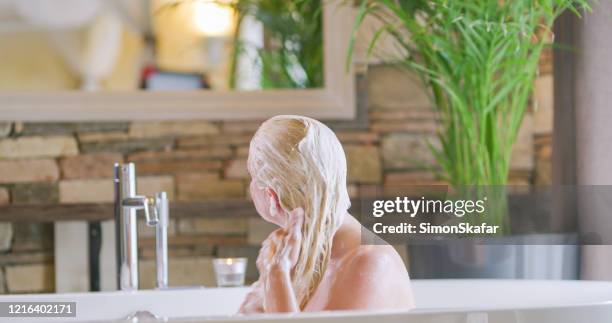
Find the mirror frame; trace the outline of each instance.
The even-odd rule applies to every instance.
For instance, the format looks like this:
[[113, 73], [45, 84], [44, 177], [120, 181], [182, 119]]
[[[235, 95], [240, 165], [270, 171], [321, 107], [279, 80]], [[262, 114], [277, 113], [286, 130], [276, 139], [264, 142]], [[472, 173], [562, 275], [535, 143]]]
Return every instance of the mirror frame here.
[[88, 121], [177, 120], [200, 119], [225, 120], [260, 119], [280, 114], [299, 114], [323, 119], [347, 120], [356, 118], [355, 79], [353, 63], [347, 71], [346, 62], [354, 15], [354, 8], [343, 1], [335, 1], [322, 0], [323, 9], [324, 87], [314, 89], [286, 89], [255, 91], [232, 91], [140, 92], [87, 92], [69, 91], [47, 92], [0, 92], [0, 121]]

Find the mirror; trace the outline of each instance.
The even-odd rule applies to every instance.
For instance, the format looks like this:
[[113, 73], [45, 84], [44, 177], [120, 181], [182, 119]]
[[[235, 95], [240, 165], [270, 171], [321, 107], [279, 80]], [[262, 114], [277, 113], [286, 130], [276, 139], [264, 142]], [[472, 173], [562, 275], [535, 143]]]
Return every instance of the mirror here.
[[0, 91], [158, 91], [227, 90], [248, 91], [267, 89], [308, 88], [320, 88], [324, 84], [322, 11], [321, 0], [301, 1], [257, 0], [65, 0], [60, 1], [20, 0], [0, 2]]
[[261, 119], [280, 114], [300, 114], [320, 119], [356, 120], [355, 79], [353, 64], [346, 62], [356, 8], [344, 0], [96, 0], [0, 0], [0, 121], [79, 121], [212, 120]]

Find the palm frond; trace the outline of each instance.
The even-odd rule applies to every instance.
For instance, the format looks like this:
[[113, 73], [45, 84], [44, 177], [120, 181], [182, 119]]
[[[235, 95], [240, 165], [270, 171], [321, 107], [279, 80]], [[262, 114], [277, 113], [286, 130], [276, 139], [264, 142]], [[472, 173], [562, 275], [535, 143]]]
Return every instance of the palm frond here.
[[[468, 1], [438, 0], [362, 0], [354, 32], [368, 16], [382, 23], [370, 44], [370, 51], [376, 51], [376, 41], [384, 34], [395, 40], [405, 51], [404, 65], [420, 76], [429, 91], [437, 113], [440, 117], [441, 130], [437, 133], [441, 146], [429, 145], [442, 172], [439, 176], [446, 179], [456, 188], [467, 185], [506, 185], [508, 178], [510, 154], [523, 118], [538, 70], [538, 62], [546, 42], [546, 34], [551, 32], [553, 22], [563, 11], [570, 10], [577, 14], [590, 9], [588, 0], [516, 0], [508, 1], [490, 0]], [[506, 221], [500, 218], [499, 223]]]

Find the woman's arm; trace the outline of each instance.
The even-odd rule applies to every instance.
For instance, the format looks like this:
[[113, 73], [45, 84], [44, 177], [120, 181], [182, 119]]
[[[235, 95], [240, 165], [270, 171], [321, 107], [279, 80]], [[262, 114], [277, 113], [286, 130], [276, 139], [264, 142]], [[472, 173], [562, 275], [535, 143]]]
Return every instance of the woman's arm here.
[[266, 312], [299, 312], [300, 310], [291, 281], [291, 276], [289, 271], [278, 265], [272, 265], [267, 276], [264, 298], [264, 307]]
[[264, 307], [264, 301], [266, 281], [269, 265], [276, 250], [276, 246], [279, 240], [284, 236], [284, 232], [280, 229], [274, 231], [263, 241], [256, 261], [256, 265], [260, 275], [258, 280], [253, 284], [250, 292], [248, 293], [239, 309], [238, 314], [242, 314], [261, 313], [265, 312]]
[[263, 291], [264, 285], [261, 279], [252, 284], [252, 289], [247, 295], [244, 300], [239, 309], [238, 314], [243, 314], [262, 313], [264, 312], [263, 303], [263, 298], [264, 294]]
[[302, 239], [301, 232], [304, 212], [302, 208], [297, 208], [289, 213], [287, 218], [288, 224], [285, 230], [280, 230], [280, 234], [272, 235], [273, 246], [269, 247], [275, 251], [269, 262], [263, 265], [265, 287], [264, 288], [264, 308], [265, 312], [299, 312], [300, 308], [292, 284], [291, 273], [293, 268], [297, 262], [300, 252]]

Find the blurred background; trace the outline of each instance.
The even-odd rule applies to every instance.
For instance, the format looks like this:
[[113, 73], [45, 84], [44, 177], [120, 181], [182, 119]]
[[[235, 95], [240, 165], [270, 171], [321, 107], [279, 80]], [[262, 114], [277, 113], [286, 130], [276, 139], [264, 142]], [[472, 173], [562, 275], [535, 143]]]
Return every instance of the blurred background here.
[[321, 5], [319, 1], [290, 2], [274, 1], [188, 1], [162, 0], [76, 1], [68, 0], [59, 2], [37, 1], [0, 1], [0, 41], [2, 65], [0, 72], [0, 90], [47, 91], [60, 90], [113, 91], [149, 90], [187, 90], [202, 89], [225, 90], [255, 90], [265, 88], [320, 88], [323, 82]]
[[[105, 228], [113, 227], [113, 163], [135, 162], [140, 193], [149, 195], [162, 190], [168, 193], [171, 203], [169, 234], [170, 285], [215, 285], [212, 258], [244, 256], [249, 258], [247, 281], [256, 280], [255, 260], [261, 242], [275, 228], [258, 217], [248, 198], [249, 177], [246, 167], [248, 143], [264, 117], [247, 120], [129, 121], [38, 122], [0, 121], [0, 293], [32, 293], [114, 289], [113, 264], [100, 259], [114, 258], [99, 240], [114, 239]], [[157, 0], [103, 1], [1, 1], [0, 6], [0, 90], [34, 93], [50, 91], [253, 91], [289, 88], [323, 88], [323, 28], [320, 1], [303, 1], [300, 6], [281, 1], [210, 2]], [[389, 61], [364, 55], [373, 32], [380, 26], [374, 20], [366, 19], [357, 37], [355, 108], [360, 119], [354, 122], [326, 120], [344, 146], [349, 170], [348, 183], [353, 205], [352, 213], [361, 217], [360, 201], [374, 193], [407, 185], [446, 185], [430, 168], [438, 166], [427, 142], [435, 141], [439, 123], [428, 94], [417, 76]], [[596, 78], [597, 67], [585, 62], [593, 58], [570, 58], [575, 53], [546, 46], [539, 60], [537, 77], [511, 154], [508, 183], [524, 191], [560, 183], [565, 185], [594, 184], [593, 175], [576, 176], [576, 169], [589, 168], [585, 161], [605, 160], [605, 150], [585, 140], [593, 136], [610, 137], [596, 132], [606, 127], [591, 127], [606, 111], [606, 103], [581, 100], [593, 92], [609, 93], [609, 78]], [[606, 14], [583, 20], [565, 15], [557, 24], [555, 40], [595, 52]], [[154, 287], [154, 232], [141, 222], [139, 244], [141, 288]], [[548, 278], [580, 278], [580, 256], [572, 252], [571, 274]], [[395, 245], [409, 267], [412, 260], [408, 245]], [[378, 47], [393, 52], [397, 49], [383, 40]], [[604, 279], [606, 275], [595, 272], [586, 278]], [[67, 264], [81, 271], [67, 272], [61, 269]], [[553, 137], [556, 141], [560, 154], [553, 156]], [[592, 110], [576, 114], [576, 107], [584, 107]], [[609, 6], [596, 12], [610, 12]], [[552, 204], [539, 205], [551, 210]], [[346, 52], [334, 53], [346, 58]], [[91, 262], [99, 265], [92, 271]]]

